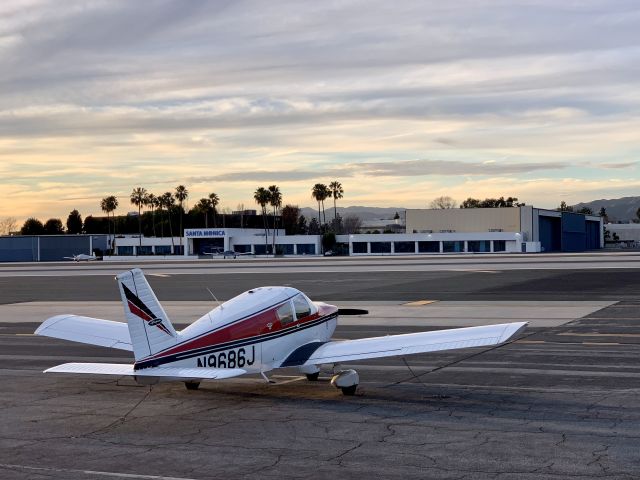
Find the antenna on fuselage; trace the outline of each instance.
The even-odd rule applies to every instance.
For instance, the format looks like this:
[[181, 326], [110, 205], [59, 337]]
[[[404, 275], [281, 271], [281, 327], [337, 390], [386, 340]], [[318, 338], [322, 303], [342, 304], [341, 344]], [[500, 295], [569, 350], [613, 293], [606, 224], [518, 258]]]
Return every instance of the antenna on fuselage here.
[[210, 294], [217, 303], [221, 310], [223, 309], [223, 307], [219, 300], [217, 298], [213, 293], [208, 287], [205, 287]]

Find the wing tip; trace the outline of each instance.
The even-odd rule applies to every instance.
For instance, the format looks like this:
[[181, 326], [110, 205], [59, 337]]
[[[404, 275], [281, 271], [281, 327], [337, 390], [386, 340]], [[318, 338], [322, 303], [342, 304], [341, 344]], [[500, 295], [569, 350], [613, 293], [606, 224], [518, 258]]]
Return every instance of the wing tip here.
[[66, 318], [74, 316], [70, 314], [60, 314], [48, 318], [42, 322], [34, 332], [35, 335], [43, 335], [47, 336], [43, 332], [50, 327], [60, 321]]
[[498, 343], [502, 343], [505, 342], [514, 336], [519, 333], [524, 329], [525, 329], [529, 322], [515, 322], [513, 323], [506, 324], [503, 332]]

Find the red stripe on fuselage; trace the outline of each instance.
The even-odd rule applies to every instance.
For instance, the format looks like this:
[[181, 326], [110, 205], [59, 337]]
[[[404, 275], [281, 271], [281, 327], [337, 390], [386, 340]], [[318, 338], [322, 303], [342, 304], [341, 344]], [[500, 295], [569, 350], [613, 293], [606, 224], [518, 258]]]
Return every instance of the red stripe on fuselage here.
[[[172, 355], [192, 350], [211, 346], [232, 341], [245, 339], [265, 334], [277, 332], [293, 326], [297, 324], [304, 324], [335, 312], [338, 308], [326, 306], [320, 307], [317, 313], [308, 316], [288, 324], [283, 327], [276, 313], [277, 308], [281, 305], [277, 306], [236, 323], [229, 325], [218, 330], [207, 333], [197, 338], [183, 342], [168, 350], [159, 353], [149, 358], [154, 359], [161, 358], [168, 355]], [[268, 326], [270, 322], [272, 326], [270, 330]]]

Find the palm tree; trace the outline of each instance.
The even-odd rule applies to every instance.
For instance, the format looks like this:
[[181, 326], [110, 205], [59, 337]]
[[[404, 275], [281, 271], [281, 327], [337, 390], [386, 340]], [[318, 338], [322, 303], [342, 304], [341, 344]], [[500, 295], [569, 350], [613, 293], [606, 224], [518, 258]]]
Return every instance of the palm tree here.
[[201, 198], [198, 203], [194, 206], [194, 210], [203, 214], [204, 216], [205, 224], [205, 228], [208, 228], [208, 213], [211, 208], [211, 202], [209, 198]]
[[254, 201], [261, 206], [263, 221], [265, 232], [265, 250], [268, 244], [268, 237], [266, 215], [266, 205], [270, 203], [270, 198], [271, 194], [269, 190], [268, 190], [263, 187], [259, 187], [254, 193]]
[[311, 190], [311, 195], [318, 203], [318, 225], [321, 226], [323, 221], [320, 219], [320, 202], [324, 202], [324, 192], [327, 187], [324, 183], [316, 183]]
[[108, 239], [111, 241], [111, 234], [109, 217], [110, 209], [109, 211], [108, 201], [108, 197], [106, 197], [101, 200], [100, 204], [101, 210], [107, 214]]
[[216, 228], [216, 215], [217, 211], [216, 208], [220, 201], [219, 196], [215, 193], [211, 192], [208, 196], [211, 208], [213, 209], [213, 227]]
[[321, 220], [320, 216], [321, 208], [323, 215], [324, 219], [326, 224], [326, 216], [324, 213], [324, 202], [330, 195], [330, 190], [325, 184], [317, 183], [312, 189], [312, 196], [318, 203], [318, 222], [321, 227], [323, 223]]
[[[103, 212], [107, 213], [108, 231], [108, 235], [111, 242], [111, 250], [113, 250], [113, 239], [111, 236], [111, 231], [109, 219], [109, 214], [113, 212], [117, 209], [118, 205], [118, 201], [116, 197], [112, 195], [106, 197], [101, 200], [101, 208]], [[115, 238], [115, 220], [112, 214], [113, 222], [113, 235]]]
[[142, 187], [137, 187], [133, 189], [133, 190], [130, 196], [130, 200], [132, 204], [136, 205], [138, 208], [139, 237], [139, 246], [141, 249], [141, 240], [142, 236], [141, 225], [141, 209], [145, 202], [146, 193], [146, 189]]
[[117, 208], [119, 204], [118, 200], [116, 196], [111, 195], [107, 197], [107, 204], [110, 211], [113, 224], [113, 231], [112, 248], [115, 241], [116, 230], [115, 213], [114, 213]]
[[323, 217], [323, 221], [326, 226], [327, 221], [326, 220], [326, 213], [324, 203], [324, 201], [330, 197], [331, 197], [331, 193], [330, 188], [323, 184], [322, 208]]
[[273, 209], [273, 231], [272, 250], [275, 257], [275, 247], [276, 225], [276, 217], [278, 210], [282, 205], [282, 194], [279, 189], [279, 187], [275, 185], [270, 185], [268, 189], [270, 195], [269, 202]]
[[183, 203], [188, 197], [188, 191], [185, 186], [181, 185], [176, 187], [175, 198], [179, 201], [180, 215], [180, 244], [182, 247], [183, 237], [183, 215], [184, 211], [183, 207]]
[[155, 210], [157, 198], [156, 197], [153, 193], [148, 193], [145, 197], [145, 206], [147, 206], [151, 208], [152, 218], [152, 230], [154, 238], [156, 236], [155, 225]]
[[344, 191], [341, 183], [337, 181], [334, 181], [329, 184], [329, 190], [334, 202], [334, 220], [337, 221], [337, 213], [336, 200], [343, 198]]
[[175, 198], [171, 192], [165, 192], [161, 197], [162, 206], [167, 209], [169, 224], [170, 233], [172, 246], [172, 250], [175, 248], [174, 241], [172, 230], [171, 210], [175, 203]]
[[161, 238], [164, 238], [164, 226], [163, 217], [162, 213], [163, 207], [162, 195], [154, 195], [154, 202], [153, 202], [155, 209], [159, 212], [160, 222], [160, 234]]

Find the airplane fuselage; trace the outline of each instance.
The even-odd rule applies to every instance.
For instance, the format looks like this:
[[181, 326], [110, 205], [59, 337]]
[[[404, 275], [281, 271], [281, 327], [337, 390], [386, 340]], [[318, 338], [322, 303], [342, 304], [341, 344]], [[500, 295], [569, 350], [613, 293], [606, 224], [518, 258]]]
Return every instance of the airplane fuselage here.
[[[337, 325], [337, 307], [322, 303], [313, 303], [297, 290], [285, 287], [268, 287], [247, 292], [215, 309], [181, 332], [177, 343], [135, 364], [136, 370], [152, 367], [167, 366], [186, 368], [243, 368], [249, 373], [266, 372], [278, 367], [302, 365], [313, 351], [308, 345], [320, 345], [329, 341]], [[254, 295], [265, 307], [244, 316], [234, 307], [243, 304], [244, 297]], [[304, 351], [299, 351], [302, 345], [308, 346]]]

